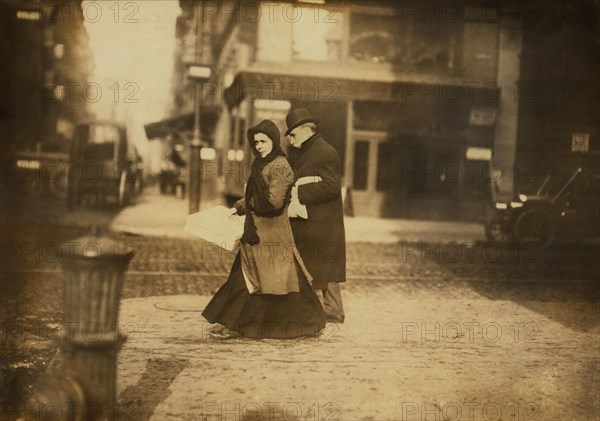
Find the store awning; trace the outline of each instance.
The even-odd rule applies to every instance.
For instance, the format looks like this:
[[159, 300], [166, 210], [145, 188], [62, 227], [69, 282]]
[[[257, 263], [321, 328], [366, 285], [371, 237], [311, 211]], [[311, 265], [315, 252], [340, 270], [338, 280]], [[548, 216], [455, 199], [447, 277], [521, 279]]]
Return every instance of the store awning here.
[[321, 77], [249, 72], [240, 72], [232, 84], [224, 91], [225, 101], [230, 109], [244, 100], [252, 101], [256, 99], [295, 101], [312, 101], [324, 103], [330, 102], [335, 103], [346, 102], [350, 100], [395, 101], [411, 103], [490, 105], [498, 104], [500, 97], [500, 89], [494, 84], [484, 84], [453, 82], [422, 82], [400, 81], [388, 82], [353, 79], [337, 79]]
[[[170, 134], [178, 134], [185, 138], [185, 133], [194, 131], [195, 117], [194, 113], [187, 113], [181, 115], [172, 117], [144, 125], [145, 132], [148, 139], [152, 139], [165, 137]], [[220, 107], [213, 105], [201, 107], [200, 120], [201, 131], [203, 138], [212, 138], [220, 113]]]

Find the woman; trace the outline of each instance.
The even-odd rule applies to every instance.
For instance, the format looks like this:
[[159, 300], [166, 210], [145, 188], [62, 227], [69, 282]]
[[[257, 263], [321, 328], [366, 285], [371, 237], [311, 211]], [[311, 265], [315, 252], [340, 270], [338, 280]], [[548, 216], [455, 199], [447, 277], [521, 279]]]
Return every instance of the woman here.
[[287, 214], [291, 188], [294, 182], [293, 172], [280, 145], [280, 135], [277, 127], [271, 120], [264, 120], [246, 132], [254, 157], [244, 197], [234, 205], [231, 212], [246, 216], [240, 248], [227, 281], [208, 304], [202, 314], [210, 323], [220, 323], [210, 336], [229, 339], [239, 336], [254, 338], [288, 338], [316, 335], [325, 327], [325, 315], [318, 297], [309, 284], [312, 279], [306, 269], [296, 248]]

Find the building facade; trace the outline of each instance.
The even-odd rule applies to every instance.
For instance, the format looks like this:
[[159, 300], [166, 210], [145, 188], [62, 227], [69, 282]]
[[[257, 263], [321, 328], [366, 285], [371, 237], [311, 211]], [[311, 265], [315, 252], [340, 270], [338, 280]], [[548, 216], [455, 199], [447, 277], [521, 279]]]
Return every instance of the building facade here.
[[600, 151], [600, 102], [598, 98], [600, 87], [600, 3], [590, 1], [574, 2], [563, 2], [558, 8], [555, 3], [551, 8], [539, 3], [530, 15], [524, 26], [523, 37], [522, 71], [520, 81], [523, 86], [519, 111], [519, 128], [517, 148], [517, 165], [520, 169], [519, 183], [526, 190], [528, 185], [538, 180], [548, 168], [556, 168], [562, 165], [564, 156], [577, 152]]
[[[276, 121], [283, 133], [285, 116], [292, 108], [305, 107], [321, 120], [319, 130], [337, 150], [343, 162], [343, 183], [350, 189], [356, 216], [482, 220], [492, 199], [508, 200], [519, 187], [519, 151], [544, 149], [547, 139], [540, 137], [532, 143], [531, 132], [550, 134], [564, 122], [560, 106], [541, 120], [536, 113], [544, 112], [541, 97], [532, 106], [531, 88], [540, 81], [546, 99], [555, 97], [550, 83], [535, 57], [557, 54], [551, 40], [536, 48], [544, 28], [535, 26], [555, 13], [559, 29], [562, 6], [547, 7], [535, 1], [347, 1], [288, 1], [272, 2], [212, 1], [181, 1], [182, 9], [191, 10], [187, 22], [201, 22], [203, 42], [211, 45], [195, 58], [213, 66], [213, 79], [203, 87], [201, 103], [221, 108], [207, 145], [216, 150], [215, 159], [205, 161], [204, 182], [232, 199], [241, 196], [250, 161], [245, 134], [246, 129], [266, 117]], [[591, 116], [594, 102], [582, 87], [579, 91], [585, 110], [585, 127], [593, 126]], [[575, 70], [590, 61], [583, 52], [573, 53]], [[558, 34], [564, 44], [566, 35], [578, 37], [575, 26]], [[587, 81], [597, 66], [589, 63]], [[576, 105], [570, 104], [570, 114], [578, 114]], [[597, 50], [597, 37], [590, 40]], [[555, 80], [563, 76], [559, 68]]]
[[1, 23], [0, 28], [1, 69], [0, 76], [0, 118], [1, 150], [6, 152], [12, 149], [32, 149], [37, 143], [52, 142], [66, 148], [75, 123], [87, 115], [85, 92], [93, 67], [93, 58], [84, 26], [84, 18], [80, 2], [56, 2], [33, 0], [15, 2], [2, 0], [0, 4]]

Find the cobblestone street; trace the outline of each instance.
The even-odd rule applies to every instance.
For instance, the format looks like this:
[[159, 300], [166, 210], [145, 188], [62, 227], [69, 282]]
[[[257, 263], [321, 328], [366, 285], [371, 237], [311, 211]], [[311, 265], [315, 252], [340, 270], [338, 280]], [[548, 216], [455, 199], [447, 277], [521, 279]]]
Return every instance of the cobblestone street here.
[[[600, 326], [597, 247], [564, 246], [548, 251], [509, 249], [478, 242], [348, 242], [348, 281], [343, 291], [347, 316], [344, 325], [329, 324], [319, 337], [299, 340], [221, 341], [207, 337], [208, 326], [199, 313], [226, 278], [233, 256], [196, 239], [157, 237], [114, 232], [121, 245], [137, 252], [126, 274], [119, 325], [130, 335], [119, 355], [116, 418], [126, 420], [456, 420], [599, 420], [600, 366]], [[86, 233], [91, 220], [108, 224], [112, 218], [110, 212], [87, 210], [71, 221], [20, 226], [3, 224], [2, 304], [3, 354], [8, 357], [2, 364], [2, 419], [15, 419], [32, 382], [43, 372], [57, 350], [53, 340], [61, 327], [61, 273], [50, 246]]]

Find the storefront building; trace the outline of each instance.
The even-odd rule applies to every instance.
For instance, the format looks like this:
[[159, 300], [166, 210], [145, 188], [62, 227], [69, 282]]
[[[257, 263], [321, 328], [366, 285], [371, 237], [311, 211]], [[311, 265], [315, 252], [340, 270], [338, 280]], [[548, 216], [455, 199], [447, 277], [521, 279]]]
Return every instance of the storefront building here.
[[215, 175], [220, 191], [231, 198], [241, 196], [250, 158], [245, 137], [246, 128], [265, 118], [273, 119], [285, 132], [285, 116], [292, 108], [305, 107], [321, 120], [319, 128], [326, 140], [337, 149], [343, 164], [343, 184], [351, 188], [354, 212], [357, 216], [482, 220], [492, 195], [511, 195], [513, 189], [512, 164], [515, 159], [518, 106], [514, 93], [519, 79], [521, 35], [518, 11], [492, 6], [484, 7], [458, 2], [372, 2], [201, 2], [201, 18], [210, 28], [215, 78], [203, 87], [203, 103], [221, 104], [222, 110], [214, 134], [214, 148], [218, 151]]

